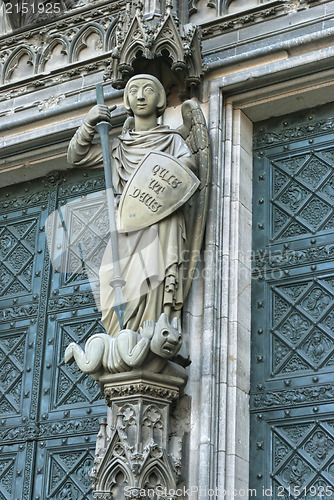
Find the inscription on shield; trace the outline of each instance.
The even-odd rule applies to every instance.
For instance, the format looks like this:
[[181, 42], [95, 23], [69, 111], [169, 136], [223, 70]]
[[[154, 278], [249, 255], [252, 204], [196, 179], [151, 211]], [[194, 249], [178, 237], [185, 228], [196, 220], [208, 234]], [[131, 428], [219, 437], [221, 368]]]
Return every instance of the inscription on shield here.
[[172, 213], [180, 207], [194, 194], [200, 183], [198, 179], [192, 171], [172, 156], [166, 153], [156, 152], [150, 152], [141, 162], [128, 181], [121, 197], [118, 214], [119, 218], [119, 232], [129, 232], [137, 230], [153, 225]]

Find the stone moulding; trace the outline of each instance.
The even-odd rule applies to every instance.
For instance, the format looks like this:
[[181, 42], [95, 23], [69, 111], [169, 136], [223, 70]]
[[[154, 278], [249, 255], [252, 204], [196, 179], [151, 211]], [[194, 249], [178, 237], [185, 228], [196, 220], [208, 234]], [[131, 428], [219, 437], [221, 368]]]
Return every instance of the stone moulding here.
[[170, 402], [178, 398], [179, 394], [179, 389], [184, 386], [185, 381], [181, 378], [157, 374], [143, 370], [136, 370], [131, 372], [131, 378], [128, 372], [125, 373], [105, 375], [99, 378], [99, 384], [104, 395], [108, 406], [118, 398], [131, 398], [135, 396], [144, 396], [151, 398], [165, 399]]
[[290, 8], [291, 0], [274, 0], [274, 1], [261, 4], [258, 6], [250, 8], [244, 11], [225, 15], [217, 20], [208, 22], [202, 25], [202, 39], [205, 40], [221, 35], [226, 32], [243, 27], [245, 25], [252, 23], [260, 22], [267, 19], [266, 18], [285, 14], [288, 9]]
[[94, 500], [109, 498], [124, 498], [125, 491], [128, 498], [137, 498], [139, 491], [157, 487], [168, 491], [176, 488], [181, 472], [181, 455], [182, 439], [176, 436], [171, 437], [169, 433], [169, 417], [171, 402], [178, 398], [181, 389], [184, 385], [184, 379], [140, 370], [125, 373], [104, 375], [99, 378], [99, 384], [109, 407], [108, 412], [108, 419], [102, 419], [97, 439], [94, 466], [90, 474], [93, 484]]

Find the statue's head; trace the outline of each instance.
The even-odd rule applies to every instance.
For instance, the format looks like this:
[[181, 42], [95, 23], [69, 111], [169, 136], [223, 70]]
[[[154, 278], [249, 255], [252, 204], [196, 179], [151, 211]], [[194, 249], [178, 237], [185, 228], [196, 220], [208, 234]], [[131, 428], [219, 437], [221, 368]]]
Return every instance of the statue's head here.
[[170, 323], [166, 314], [162, 313], [159, 318], [156, 324], [153, 336], [151, 340], [151, 351], [155, 354], [163, 358], [170, 359], [174, 357], [179, 351], [182, 345], [182, 334], [178, 330], [177, 326], [178, 326], [176, 317], [170, 325]]
[[124, 105], [127, 111], [131, 116], [136, 115], [144, 117], [156, 113], [157, 117], [162, 115], [166, 107], [166, 93], [161, 83], [156, 77], [146, 74], [140, 74], [133, 77], [127, 82], [124, 93]]

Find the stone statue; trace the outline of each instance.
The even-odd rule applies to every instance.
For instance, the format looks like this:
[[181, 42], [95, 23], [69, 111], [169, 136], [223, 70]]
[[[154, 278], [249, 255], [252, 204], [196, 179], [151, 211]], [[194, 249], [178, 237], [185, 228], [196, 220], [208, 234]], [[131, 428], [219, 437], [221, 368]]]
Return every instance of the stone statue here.
[[[178, 130], [171, 130], [167, 125], [158, 125], [158, 117], [163, 114], [166, 106], [166, 93], [158, 79], [150, 75], [136, 75], [129, 80], [124, 90], [124, 106], [131, 117], [125, 121], [122, 134], [111, 143], [113, 186], [119, 195], [126, 192], [127, 183], [131, 183], [134, 176], [140, 177], [146, 155], [153, 152], [168, 160], [168, 156], [176, 161], [186, 170], [194, 173], [199, 179], [197, 191], [186, 201], [168, 206], [167, 215], [151, 224], [148, 217], [147, 227], [120, 234], [118, 242], [122, 275], [126, 283], [123, 290], [127, 302], [124, 317], [124, 329], [135, 333], [149, 321], [156, 323], [163, 312], [171, 323], [175, 318], [179, 320], [184, 301], [188, 293], [198, 261], [203, 237], [208, 198], [207, 194], [210, 174], [208, 135], [204, 117], [198, 104], [192, 100], [184, 102], [182, 106], [183, 125]], [[102, 163], [101, 145], [92, 144], [96, 124], [101, 121], [111, 121], [110, 112], [107, 106], [97, 105], [90, 110], [84, 122], [70, 142], [68, 153], [68, 162], [77, 167], [89, 167]], [[111, 247], [107, 246], [100, 272], [102, 321], [108, 334], [115, 337], [120, 329], [113, 308], [114, 291], [110, 285], [113, 274]], [[139, 197], [146, 212], [159, 206], [150, 201], [162, 191], [168, 183], [171, 190], [178, 182], [156, 163], [157, 175], [146, 187], [151, 196], [143, 193]], [[127, 192], [128, 199], [134, 193]], [[123, 206], [121, 197], [119, 207]]]
[[176, 318], [171, 326], [166, 314], [162, 313], [157, 322], [150, 320], [144, 322], [143, 327], [139, 329], [139, 333], [126, 329], [121, 330], [115, 338], [105, 334], [96, 334], [88, 339], [84, 351], [75, 343], [70, 343], [65, 352], [65, 362], [71, 364], [75, 361], [78, 367], [82, 372], [91, 374], [94, 379], [98, 379], [100, 374], [129, 372], [136, 369], [143, 368], [150, 372], [185, 377], [184, 368], [170, 361], [176, 356], [182, 346], [182, 336], [177, 327]]
[[[129, 80], [124, 90], [124, 105], [130, 116], [125, 122], [121, 135], [111, 143], [110, 156], [107, 150], [109, 125], [100, 122], [111, 122], [111, 110], [101, 104], [93, 107], [71, 141], [68, 152], [68, 162], [77, 167], [92, 167], [101, 164], [104, 158], [106, 185], [111, 187], [110, 168], [114, 193], [107, 189], [110, 241], [105, 251], [100, 270], [100, 287], [102, 319], [107, 334], [97, 334], [88, 339], [84, 350], [72, 342], [65, 351], [65, 362], [70, 364], [75, 361], [82, 372], [91, 374], [98, 383], [109, 407], [108, 420], [101, 423], [101, 437], [98, 441], [92, 475], [94, 498], [111, 498], [113, 479], [120, 470], [125, 478], [118, 492], [123, 499], [126, 484], [130, 491], [147, 487], [147, 478], [154, 478], [154, 484], [165, 485], [169, 490], [176, 489], [181, 469], [182, 436], [169, 436], [169, 416], [172, 402], [177, 399], [187, 379], [187, 373], [183, 367], [186, 356], [181, 354], [182, 338], [180, 323], [181, 312], [196, 270], [202, 242], [207, 211], [210, 165], [207, 128], [200, 106], [195, 101], [185, 101], [182, 106], [183, 125], [177, 131], [158, 123], [158, 119], [164, 112], [166, 105], [166, 94], [159, 80], [150, 75], [136, 75]], [[98, 144], [93, 144], [96, 125], [99, 131], [103, 148]], [[97, 97], [99, 102], [103, 102], [98, 86]], [[123, 292], [116, 298], [120, 286]]]
[[[113, 185], [117, 193], [122, 193], [131, 177], [144, 157], [152, 151], [171, 155], [185, 166], [194, 171], [200, 181], [200, 187], [188, 202], [157, 223], [143, 229], [122, 235], [119, 241], [122, 268], [125, 281], [124, 294], [127, 299], [124, 321], [124, 328], [136, 331], [148, 320], [156, 322], [162, 313], [166, 313], [171, 322], [174, 318], [179, 318], [184, 301], [188, 293], [198, 258], [203, 236], [207, 207], [207, 194], [209, 178], [209, 159], [208, 136], [204, 118], [201, 109], [195, 101], [186, 101], [182, 106], [183, 126], [176, 130], [171, 130], [167, 125], [158, 125], [157, 120], [164, 112], [166, 105], [166, 94], [159, 80], [150, 75], [138, 75], [131, 78], [127, 84], [124, 93], [124, 105], [129, 114], [134, 116], [125, 122], [122, 135], [113, 141], [111, 149]], [[100, 121], [110, 121], [110, 112], [107, 106], [99, 105], [90, 110], [83, 124], [72, 139], [68, 151], [68, 162], [78, 167], [90, 167], [102, 162], [102, 154], [100, 146], [91, 144], [95, 133], [95, 125]], [[112, 277], [111, 250], [108, 246], [100, 271], [102, 320], [108, 334], [114, 336], [119, 332], [118, 322], [113, 310], [113, 290], [109, 284]], [[142, 270], [138, 258], [138, 249], [149, 248], [149, 255]], [[134, 285], [141, 293], [132, 298]]]

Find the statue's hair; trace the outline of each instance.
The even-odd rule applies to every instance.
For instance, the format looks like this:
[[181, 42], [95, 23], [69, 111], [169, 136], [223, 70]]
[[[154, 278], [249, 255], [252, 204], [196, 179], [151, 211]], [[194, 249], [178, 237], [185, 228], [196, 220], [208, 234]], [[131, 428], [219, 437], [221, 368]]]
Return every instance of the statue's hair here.
[[157, 107], [157, 117], [161, 116], [164, 112], [166, 107], [166, 94], [163, 86], [159, 80], [155, 77], [151, 75], [147, 74], [140, 74], [132, 77], [127, 83], [124, 92], [124, 105], [128, 113], [132, 116], [134, 116], [129, 103], [128, 96], [129, 87], [132, 82], [137, 79], [144, 79], [152, 81], [156, 86], [158, 90], [158, 94], [160, 98]]

